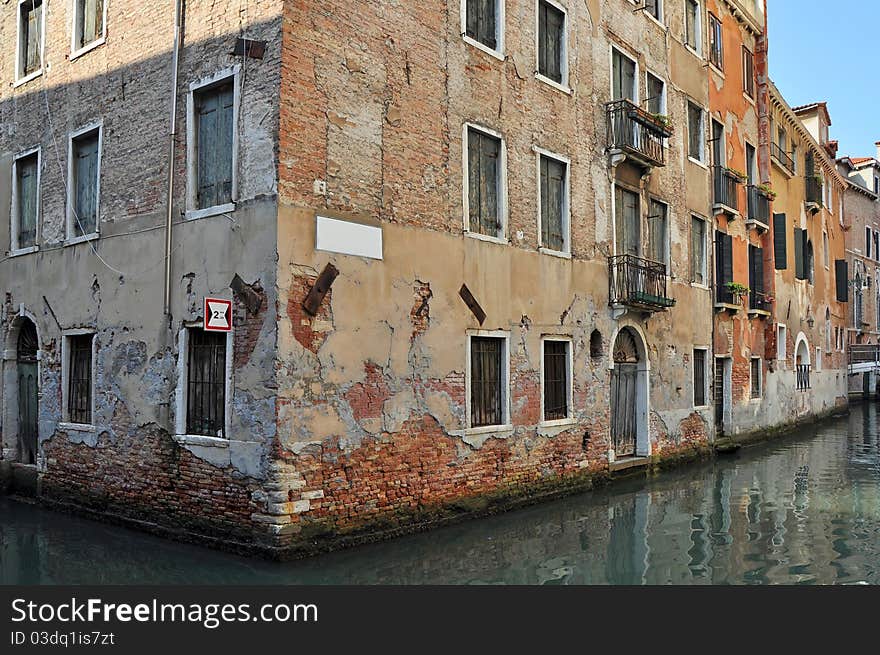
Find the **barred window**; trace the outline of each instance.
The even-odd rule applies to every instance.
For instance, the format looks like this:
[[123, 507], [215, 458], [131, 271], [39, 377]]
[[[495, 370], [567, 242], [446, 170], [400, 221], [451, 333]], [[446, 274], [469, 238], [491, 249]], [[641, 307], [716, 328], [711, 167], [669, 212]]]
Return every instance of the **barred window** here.
[[499, 337], [479, 337], [473, 336], [471, 340], [470, 348], [471, 352], [470, 384], [471, 392], [471, 427], [477, 427], [501, 425], [505, 423], [504, 401], [506, 380], [505, 361], [506, 339]]
[[68, 371], [67, 420], [72, 423], [88, 425], [92, 424], [92, 352], [93, 334], [67, 336], [69, 350]]
[[569, 378], [570, 342], [546, 339], [544, 343], [544, 388], [543, 392], [544, 402], [544, 412], [543, 417], [544, 421], [562, 420], [570, 417], [569, 396], [571, 382]]
[[751, 366], [750, 374], [751, 380], [751, 399], [757, 399], [762, 397], [762, 366], [760, 358], [752, 358], [750, 366]]
[[699, 407], [705, 406], [707, 402], [706, 360], [707, 351], [703, 349], [695, 349], [693, 352], [693, 365], [694, 379], [693, 383], [694, 393], [694, 406]]
[[226, 369], [226, 334], [195, 329], [190, 329], [188, 341], [186, 427], [188, 434], [221, 437], [225, 437]]

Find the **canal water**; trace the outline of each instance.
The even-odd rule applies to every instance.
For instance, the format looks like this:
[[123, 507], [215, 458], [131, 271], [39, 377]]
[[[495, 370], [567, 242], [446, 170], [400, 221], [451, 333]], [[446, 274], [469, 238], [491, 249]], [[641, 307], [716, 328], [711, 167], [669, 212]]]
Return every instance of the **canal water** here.
[[655, 477], [621, 481], [606, 488], [523, 510], [297, 562], [282, 564], [244, 558], [167, 541], [130, 530], [68, 516], [7, 499], [0, 499], [0, 584], [555, 584], [880, 584], [880, 439], [876, 406], [856, 406], [848, 417], [831, 421], [764, 445], [745, 449], [736, 454]]

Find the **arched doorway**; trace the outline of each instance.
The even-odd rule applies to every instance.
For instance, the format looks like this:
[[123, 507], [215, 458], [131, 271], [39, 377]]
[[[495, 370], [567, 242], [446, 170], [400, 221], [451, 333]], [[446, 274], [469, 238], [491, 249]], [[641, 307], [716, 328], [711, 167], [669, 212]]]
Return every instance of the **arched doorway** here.
[[613, 347], [613, 366], [611, 374], [611, 446], [615, 459], [649, 454], [647, 420], [648, 384], [648, 367], [645, 347], [640, 335], [633, 328], [625, 327], [619, 331]]
[[36, 465], [38, 433], [38, 367], [37, 363], [38, 339], [35, 325], [28, 318], [23, 318], [20, 324], [17, 341], [16, 360], [18, 400], [18, 445], [19, 461], [24, 464]]

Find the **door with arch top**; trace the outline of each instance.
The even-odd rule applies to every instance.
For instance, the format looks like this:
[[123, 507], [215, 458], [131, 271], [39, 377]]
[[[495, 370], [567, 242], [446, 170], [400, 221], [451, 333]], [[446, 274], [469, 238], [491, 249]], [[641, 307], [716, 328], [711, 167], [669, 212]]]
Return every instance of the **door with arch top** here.
[[616, 458], [635, 456], [638, 434], [638, 409], [639, 395], [638, 390], [640, 366], [641, 359], [635, 336], [630, 328], [624, 328], [619, 333], [615, 343], [613, 352], [614, 364], [611, 377], [611, 440]]
[[19, 328], [16, 357], [18, 388], [18, 451], [21, 464], [36, 465], [38, 433], [38, 367], [37, 362], [38, 340], [35, 325], [26, 318]]

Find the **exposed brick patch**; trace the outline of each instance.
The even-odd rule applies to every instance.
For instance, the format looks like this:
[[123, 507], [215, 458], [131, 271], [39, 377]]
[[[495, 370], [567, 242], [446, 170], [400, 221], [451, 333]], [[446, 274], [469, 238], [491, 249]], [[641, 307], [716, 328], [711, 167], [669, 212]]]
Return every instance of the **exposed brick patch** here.
[[433, 295], [431, 288], [429, 283], [423, 282], [417, 280], [414, 286], [414, 301], [410, 316], [413, 327], [413, 331], [411, 337], [413, 339], [427, 331], [430, 320], [430, 307], [429, 302]]
[[381, 368], [372, 362], [368, 362], [364, 364], [365, 374], [365, 381], [355, 384], [344, 396], [351, 407], [355, 419], [359, 421], [364, 419], [381, 417], [384, 403], [391, 395], [387, 384], [383, 376]]
[[320, 307], [316, 316], [312, 317], [302, 308], [302, 303], [317, 280], [316, 276], [300, 276], [292, 278], [287, 306], [287, 313], [292, 325], [293, 336], [304, 348], [316, 354], [324, 343], [328, 333], [327, 328], [332, 325], [332, 312], [331, 308], [332, 296], [332, 289], [328, 291]]
[[261, 301], [260, 308], [254, 315], [249, 312], [243, 298], [236, 293], [233, 303], [233, 319], [235, 328], [234, 339], [234, 357], [233, 364], [235, 369], [239, 369], [248, 363], [258, 341], [265, 320], [268, 307], [265, 291], [259, 281], [251, 285], [251, 289], [260, 296]]

